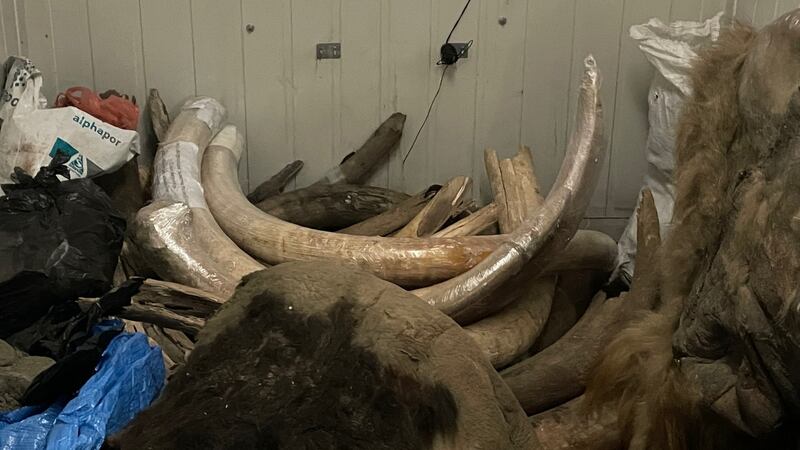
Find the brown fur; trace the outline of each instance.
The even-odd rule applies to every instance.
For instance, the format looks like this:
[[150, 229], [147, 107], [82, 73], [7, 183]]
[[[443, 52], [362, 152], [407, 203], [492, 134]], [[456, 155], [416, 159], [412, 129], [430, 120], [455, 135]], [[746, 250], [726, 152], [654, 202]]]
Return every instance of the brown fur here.
[[674, 303], [672, 308], [679, 311], [682, 300], [689, 292], [699, 269], [705, 264], [720, 233], [719, 222], [729, 208], [722, 200], [729, 183], [728, 162], [729, 151], [740, 124], [738, 101], [738, 76], [748, 51], [752, 46], [755, 34], [752, 28], [735, 23], [730, 29], [724, 32], [718, 41], [700, 54], [691, 77], [694, 95], [685, 101], [676, 143], [676, 196], [671, 237], [666, 241], [665, 266], [663, 281], [663, 297], [665, 305]]
[[[783, 119], [791, 96], [800, 80], [800, 47], [795, 31], [785, 27], [786, 19], [780, 19], [761, 34], [742, 24], [733, 24], [696, 62], [692, 79], [694, 93], [684, 108], [677, 142], [676, 201], [672, 233], [661, 250], [663, 255], [659, 306], [653, 311], [648, 311], [617, 336], [607, 348], [592, 375], [587, 390], [587, 403], [594, 408], [611, 402], [617, 405], [623, 439], [631, 450], [664, 450], [785, 448], [786, 433], [777, 437], [763, 431], [756, 439], [718, 414], [708, 405], [719, 399], [704, 399], [702, 389], [680, 369], [680, 360], [691, 361], [692, 354], [676, 354], [673, 347], [676, 336], [683, 352], [693, 348], [687, 337], [674, 334], [679, 325], [712, 327], [703, 337], [718, 340], [718, 355], [696, 355], [716, 362], [730, 360], [736, 377], [765, 385], [767, 399], [773, 391], [768, 375], [739, 373], [741, 365], [765, 348], [770, 351], [779, 345], [769, 341], [754, 344], [726, 341], [737, 338], [737, 332], [749, 336], [747, 330], [714, 330], [713, 325], [731, 323], [723, 319], [707, 320], [709, 299], [699, 296], [715, 290], [705, 284], [721, 280], [726, 292], [748, 291], [748, 260], [756, 261], [768, 271], [769, 262], [750, 255], [758, 252], [747, 244], [758, 239], [757, 228], [748, 228], [744, 233], [736, 232], [741, 220], [764, 223], [760, 208], [765, 200], [759, 190], [742, 191], [740, 185], [758, 183], [754, 172], [776, 147], [781, 130], [787, 131]], [[740, 296], [732, 296], [721, 316], [747, 310]], [[776, 319], [777, 330], [786, 328], [779, 315], [757, 312]], [[772, 160], [772, 166], [786, 173], [788, 165]], [[750, 355], [737, 355], [741, 348], [755, 350]], [[789, 214], [776, 217], [783, 227]], [[789, 112], [787, 122], [800, 120]], [[764, 277], [758, 280], [768, 286], [772, 283]], [[794, 267], [786, 269], [787, 274], [794, 274]], [[708, 352], [709, 344], [699, 348]], [[785, 243], [790, 249], [798, 244]], [[792, 234], [785, 232], [776, 239]], [[791, 188], [786, 182], [780, 188]]]

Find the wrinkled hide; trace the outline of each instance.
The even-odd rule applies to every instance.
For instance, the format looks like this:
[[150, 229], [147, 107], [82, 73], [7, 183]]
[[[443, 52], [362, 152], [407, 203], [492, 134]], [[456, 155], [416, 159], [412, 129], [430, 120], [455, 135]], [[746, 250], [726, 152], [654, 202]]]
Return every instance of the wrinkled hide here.
[[120, 449], [216, 449], [315, 448], [392, 449], [539, 449], [524, 413], [483, 354], [457, 324], [403, 289], [363, 272], [324, 263], [289, 263], [247, 276], [231, 299], [206, 325], [184, 369], [176, 374], [159, 400], [113, 440]]
[[672, 234], [663, 249], [664, 269], [661, 275], [661, 306], [620, 334], [608, 349], [587, 391], [594, 402], [613, 401], [618, 405], [624, 437], [631, 449], [759, 449], [796, 448], [799, 442], [796, 426], [800, 411], [800, 304], [797, 293], [800, 276], [800, 228], [797, 224], [800, 193], [800, 10], [787, 14], [757, 33], [741, 25], [722, 35], [718, 44], [704, 53], [695, 68], [693, 80], [694, 94], [685, 108], [678, 140], [677, 193]]

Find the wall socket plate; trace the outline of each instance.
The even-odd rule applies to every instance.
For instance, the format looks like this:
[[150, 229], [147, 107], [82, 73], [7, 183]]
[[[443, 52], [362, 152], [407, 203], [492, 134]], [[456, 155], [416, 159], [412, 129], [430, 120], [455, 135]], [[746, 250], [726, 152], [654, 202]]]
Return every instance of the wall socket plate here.
[[327, 59], [341, 59], [341, 43], [318, 43], [316, 47], [316, 54], [318, 60]]
[[459, 59], [463, 59], [468, 58], [469, 51], [468, 44], [466, 43], [451, 43], [453, 42], [449, 43], [452, 45], [459, 54]]

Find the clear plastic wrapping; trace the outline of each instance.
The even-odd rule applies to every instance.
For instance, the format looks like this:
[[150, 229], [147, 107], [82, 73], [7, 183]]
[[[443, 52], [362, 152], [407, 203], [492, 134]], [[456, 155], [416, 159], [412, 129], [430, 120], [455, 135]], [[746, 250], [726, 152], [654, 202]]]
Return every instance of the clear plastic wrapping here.
[[[227, 297], [232, 293], [239, 281], [245, 275], [264, 267], [239, 249], [221, 230], [208, 210], [200, 178], [200, 160], [212, 136], [217, 133], [225, 114], [224, 108], [215, 99], [199, 98], [188, 101], [169, 129], [165, 143], [161, 145], [154, 166], [154, 202], [138, 212], [134, 226], [134, 241], [158, 275], [165, 279]], [[229, 134], [223, 134], [217, 138], [228, 146], [231, 142]]]

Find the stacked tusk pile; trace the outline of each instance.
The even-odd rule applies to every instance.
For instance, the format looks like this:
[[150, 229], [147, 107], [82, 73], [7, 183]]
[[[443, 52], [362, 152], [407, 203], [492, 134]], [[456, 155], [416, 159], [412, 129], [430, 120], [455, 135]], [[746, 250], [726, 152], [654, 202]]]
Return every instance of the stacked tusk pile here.
[[[118, 312], [121, 317], [146, 324], [155, 338], [161, 338], [177, 359], [183, 346], [166, 338], [176, 334], [199, 340], [196, 349], [211, 349], [221, 334], [206, 331], [214, 322], [215, 315], [239, 314], [224, 306], [242, 280], [287, 269], [294, 279], [307, 279], [299, 289], [323, 285], [311, 267], [319, 266], [327, 275], [338, 266], [346, 278], [364, 279], [354, 268], [384, 281], [369, 286], [400, 285], [408, 295], [391, 294], [424, 302], [407, 308], [398, 303], [397, 315], [412, 309], [415, 323], [368, 313], [370, 323], [359, 325], [360, 334], [386, 320], [388, 329], [425, 329], [427, 321], [458, 329], [458, 341], [482, 355], [486, 367], [504, 368], [526, 357], [540, 339], [557, 340], [565, 331], [564, 318], [555, 316], [554, 299], [558, 298], [559, 273], [570, 273], [573, 279], [589, 279], [574, 274], [606, 273], [615, 265], [616, 243], [603, 233], [578, 229], [595, 186], [605, 151], [598, 71], [594, 59], [589, 56], [580, 85], [576, 125], [554, 186], [546, 197], [541, 196], [531, 151], [523, 146], [513, 158], [500, 160], [494, 150], [486, 151], [486, 167], [494, 195], [493, 201], [480, 208], [470, 198], [471, 179], [459, 176], [411, 196], [383, 188], [358, 185], [397, 144], [406, 116], [393, 114], [360, 149], [310, 187], [282, 192], [302, 167], [302, 162], [293, 162], [246, 197], [238, 183], [237, 168], [244, 142], [233, 125], [222, 126], [225, 108], [210, 98], [190, 100], [165, 132], [159, 124], [162, 139], [154, 168], [153, 203], [139, 211], [134, 224], [133, 243], [160, 281], [146, 280], [142, 293]], [[537, 448], [535, 429], [513, 431], [514, 448]], [[508, 391], [493, 369], [485, 381], [498, 392]], [[366, 304], [383, 301], [384, 287], [379, 293], [357, 292]], [[528, 412], [534, 411], [513, 383], [513, 368], [504, 375]], [[516, 403], [504, 406], [512, 417], [523, 411]], [[543, 427], [554, 427], [554, 419], [542, 418]], [[158, 296], [146, 295], [154, 284], [159, 286]], [[448, 353], [440, 348], [420, 352]], [[354, 293], [349, 290], [331, 304]], [[558, 418], [575, 410], [569, 406]], [[448, 334], [443, 328], [430, 332]], [[184, 362], [192, 368], [192, 356]]]

